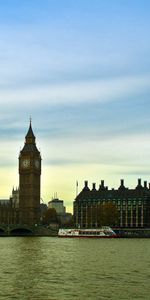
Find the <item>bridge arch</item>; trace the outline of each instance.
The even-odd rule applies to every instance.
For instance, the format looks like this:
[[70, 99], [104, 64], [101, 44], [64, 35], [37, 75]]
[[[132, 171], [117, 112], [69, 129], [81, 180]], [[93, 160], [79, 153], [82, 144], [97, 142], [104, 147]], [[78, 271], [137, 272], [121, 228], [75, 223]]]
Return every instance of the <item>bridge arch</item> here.
[[21, 227], [17, 227], [10, 230], [10, 235], [13, 236], [28, 236], [33, 235], [33, 231], [29, 228]]
[[5, 229], [4, 228], [0, 228], [0, 236], [3, 235], [4, 235], [5, 231]]

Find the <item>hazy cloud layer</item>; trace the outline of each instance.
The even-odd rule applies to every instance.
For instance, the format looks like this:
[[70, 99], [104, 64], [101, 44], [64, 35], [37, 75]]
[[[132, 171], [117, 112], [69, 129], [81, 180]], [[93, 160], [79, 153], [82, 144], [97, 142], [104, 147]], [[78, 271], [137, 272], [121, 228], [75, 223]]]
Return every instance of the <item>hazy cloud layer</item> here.
[[11, 187], [18, 184], [17, 161], [19, 152], [24, 143], [24, 138], [28, 128], [30, 114], [32, 116], [34, 131], [37, 137], [37, 144], [41, 151], [43, 159], [42, 192], [44, 198], [49, 199], [50, 195], [57, 191], [61, 198], [65, 197], [68, 207], [72, 206], [74, 183], [77, 178], [81, 182], [87, 179], [96, 181], [100, 177], [106, 179], [113, 187], [122, 175], [127, 177], [127, 184], [133, 184], [136, 177], [142, 175], [149, 181], [150, 125], [149, 111], [150, 107], [150, 43], [149, 32], [150, 22], [149, 15], [150, 5], [149, 1], [126, 1], [122, 3], [116, 0], [112, 1], [85, 0], [67, 1], [32, 1], [7, 0], [0, 3], [0, 140], [1, 153], [0, 151], [1, 166], [0, 181], [2, 183], [1, 196], [7, 195]]
[[6, 105], [12, 102], [14, 106], [14, 104], [20, 105], [20, 102], [28, 105], [32, 102], [32, 106], [38, 104], [42, 103], [43, 105], [62, 104], [70, 103], [89, 102], [101, 102], [121, 100], [125, 98], [138, 96], [144, 92], [150, 92], [150, 76], [144, 76], [142, 77], [128, 77], [118, 78], [106, 80], [101, 80], [82, 82], [83, 81], [77, 82], [54, 85], [44, 85], [44, 84], [33, 86], [17, 88], [9, 90], [1, 91], [0, 95], [1, 103]]

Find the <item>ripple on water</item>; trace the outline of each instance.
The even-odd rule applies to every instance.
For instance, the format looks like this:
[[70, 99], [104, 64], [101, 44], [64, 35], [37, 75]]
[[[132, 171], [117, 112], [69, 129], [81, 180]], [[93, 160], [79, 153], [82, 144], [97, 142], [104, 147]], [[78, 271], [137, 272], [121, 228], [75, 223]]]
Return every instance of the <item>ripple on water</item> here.
[[94, 240], [62, 239], [46, 237], [36, 238], [28, 237], [20, 238], [14, 237], [12, 238], [1, 238], [0, 259], [1, 266], [0, 271], [0, 300], [7, 300], [11, 299], [24, 300], [70, 300], [75, 299], [79, 300], [122, 299], [128, 300], [129, 299], [149, 299], [150, 288], [148, 283], [150, 278], [149, 257], [150, 239], [142, 239]]

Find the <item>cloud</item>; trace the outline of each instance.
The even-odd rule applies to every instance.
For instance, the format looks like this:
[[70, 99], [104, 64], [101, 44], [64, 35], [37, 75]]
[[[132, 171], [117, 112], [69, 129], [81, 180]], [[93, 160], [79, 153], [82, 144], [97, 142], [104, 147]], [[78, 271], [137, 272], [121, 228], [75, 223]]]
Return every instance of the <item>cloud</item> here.
[[94, 102], [98, 102], [115, 101], [119, 99], [120, 101], [126, 97], [133, 96], [141, 94], [146, 91], [149, 91], [150, 80], [150, 76], [148, 74], [147, 76], [123, 77], [105, 80], [85, 81], [74, 82], [67, 84], [59, 84], [51, 85], [53, 84], [46, 85], [42, 84], [38, 86], [34, 85], [29, 87], [16, 88], [9, 90], [2, 90], [0, 93], [0, 102], [6, 105], [13, 103], [20, 104], [20, 102], [25, 105], [31, 104], [34, 105], [42, 103], [43, 105], [64, 104], [71, 103]]
[[116, 166], [120, 166], [121, 169], [130, 169], [128, 170], [134, 169], [138, 164], [138, 168], [143, 168], [143, 170], [150, 165], [148, 161], [150, 142], [148, 142], [149, 135], [138, 134], [133, 136], [112, 137], [111, 139], [102, 140], [80, 139], [76, 138], [76, 139], [71, 138], [67, 141], [66, 139], [62, 140], [53, 140], [45, 143], [45, 146], [42, 150], [43, 161], [45, 165], [55, 165], [59, 166], [76, 165], [87, 165], [108, 166], [113, 166], [115, 172]]
[[140, 173], [148, 177], [150, 140], [149, 136], [150, 120], [149, 115], [150, 77], [149, 68], [150, 64], [149, 53], [150, 45], [148, 36], [149, 20], [148, 9], [146, 10], [144, 5], [135, 3], [118, 4], [117, 0], [115, 4], [103, 4], [99, 1], [91, 5], [90, 1], [74, 1], [68, 7], [62, 2], [50, 4], [48, 0], [43, 6], [40, 1], [27, 1], [22, 3], [18, 0], [1, 5], [0, 16], [0, 35], [1, 39], [0, 56], [0, 129], [1, 165], [2, 170], [0, 180], [2, 185], [1, 190], [9, 191], [11, 185], [16, 184], [14, 173], [18, 175], [18, 158], [19, 150], [23, 145], [29, 122], [29, 116], [32, 115], [33, 121], [33, 129], [37, 138], [37, 143], [41, 146], [42, 159], [42, 192], [45, 198], [57, 191], [60, 193], [60, 197], [72, 200], [74, 196], [73, 185], [77, 178], [81, 181], [87, 179], [97, 182], [99, 177], [106, 179], [113, 187], [121, 176], [129, 174], [129, 182]]

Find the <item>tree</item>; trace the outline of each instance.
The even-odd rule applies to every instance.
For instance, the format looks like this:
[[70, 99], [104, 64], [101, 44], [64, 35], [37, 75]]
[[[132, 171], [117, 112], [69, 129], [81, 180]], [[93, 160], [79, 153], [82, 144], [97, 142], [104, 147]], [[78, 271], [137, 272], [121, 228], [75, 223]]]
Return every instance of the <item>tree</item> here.
[[71, 215], [70, 219], [67, 220], [63, 222], [60, 222], [60, 226], [64, 225], [63, 226], [63, 227], [68, 228], [74, 228], [75, 224], [74, 223], [74, 217], [72, 216]]
[[118, 220], [118, 212], [116, 207], [114, 203], [109, 202], [105, 204], [99, 204], [97, 210], [97, 221], [100, 226], [112, 226], [117, 224]]
[[42, 221], [43, 225], [49, 225], [51, 223], [58, 223], [58, 219], [56, 210], [53, 208], [49, 208], [44, 212], [43, 216], [43, 220]]

